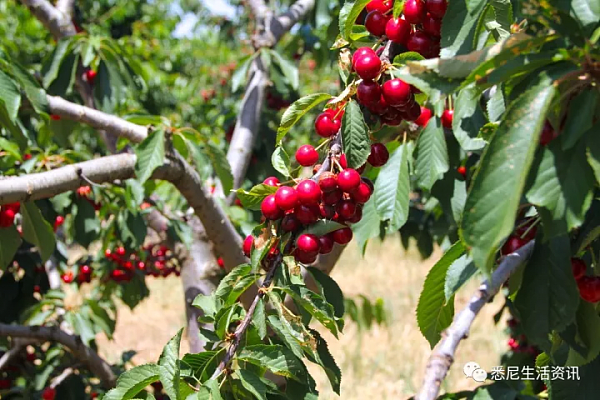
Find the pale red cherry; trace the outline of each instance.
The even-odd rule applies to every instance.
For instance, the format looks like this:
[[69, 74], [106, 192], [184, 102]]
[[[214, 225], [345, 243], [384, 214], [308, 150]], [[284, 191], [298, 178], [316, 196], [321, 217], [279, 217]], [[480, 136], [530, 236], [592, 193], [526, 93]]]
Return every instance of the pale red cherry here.
[[314, 165], [319, 159], [319, 154], [312, 145], [305, 144], [300, 147], [296, 152], [295, 157], [298, 163], [302, 166], [308, 167]]

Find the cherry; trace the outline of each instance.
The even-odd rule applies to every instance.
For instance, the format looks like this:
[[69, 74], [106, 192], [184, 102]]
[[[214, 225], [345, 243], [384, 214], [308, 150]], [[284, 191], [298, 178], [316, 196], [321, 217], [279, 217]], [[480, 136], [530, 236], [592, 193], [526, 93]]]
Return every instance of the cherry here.
[[319, 115], [315, 121], [315, 129], [317, 134], [322, 137], [326, 138], [330, 137], [334, 135], [338, 132], [341, 127], [341, 119], [335, 119], [328, 113], [324, 112]]
[[361, 47], [356, 50], [353, 54], [352, 59], [352, 66], [355, 67], [356, 62], [358, 59], [368, 55], [370, 56], [377, 57], [377, 56], [374, 50], [373, 50], [369, 47]]
[[277, 204], [275, 195], [271, 194], [264, 198], [261, 204], [261, 211], [264, 216], [270, 220], [277, 220], [283, 217], [283, 211], [279, 208]]
[[381, 120], [382, 124], [385, 124], [391, 126], [397, 126], [401, 124], [403, 120], [402, 115], [396, 110], [389, 109], [385, 114], [381, 116]]
[[425, 107], [421, 106], [421, 113], [419, 117], [414, 121], [418, 126], [425, 127], [429, 121], [432, 115], [432, 114], [431, 110]]
[[337, 183], [337, 179], [336, 175], [331, 172], [327, 171], [326, 170], [319, 178], [319, 186], [322, 192], [329, 192], [334, 190], [338, 187]]
[[296, 152], [295, 157], [298, 163], [302, 166], [306, 167], [314, 165], [319, 159], [319, 155], [315, 148], [311, 145], [306, 144], [301, 146]]
[[358, 188], [351, 193], [351, 198], [357, 203], [362, 204], [366, 203], [369, 199], [372, 193], [372, 190], [367, 183], [361, 182]]
[[382, 88], [382, 92], [383, 96], [388, 104], [393, 107], [400, 106], [407, 104], [410, 100], [412, 96], [411, 90], [409, 85], [405, 82], [401, 80], [396, 78], [396, 79], [389, 80], [384, 83]]
[[306, 253], [318, 253], [320, 249], [320, 243], [319, 239], [316, 235], [312, 234], [302, 234], [297, 238], [296, 245], [299, 250]]
[[427, 15], [424, 20], [422, 24], [423, 27], [423, 31], [429, 35], [437, 38], [441, 37], [441, 21], [438, 19], [433, 18], [431, 15]]
[[295, 259], [300, 262], [304, 264], [311, 264], [316, 261], [316, 260], [318, 253], [317, 254], [313, 253], [307, 253], [302, 251], [298, 249], [297, 248], [294, 252]]
[[271, 176], [272, 177], [267, 177], [263, 182], [263, 184], [274, 187], [278, 186], [280, 182], [278, 178]]
[[297, 193], [295, 189], [287, 186], [280, 186], [275, 195], [276, 205], [282, 210], [291, 210], [297, 205], [298, 201], [298, 197]]
[[349, 223], [355, 223], [359, 222], [362, 218], [362, 208], [360, 207], [356, 207], [355, 214], [351, 217], [346, 220]]
[[297, 187], [296, 190], [298, 197], [298, 201], [302, 204], [306, 205], [315, 204], [319, 202], [321, 198], [321, 191], [319, 185], [315, 182], [309, 179], [300, 182]]
[[382, 115], [386, 113], [389, 109], [388, 105], [383, 96], [384, 95], [381, 95], [378, 101], [375, 102], [369, 105], [367, 105], [367, 108], [374, 114], [378, 115]]
[[405, 19], [397, 18], [393, 19], [393, 18], [387, 21], [385, 32], [389, 39], [398, 44], [406, 45], [408, 39], [410, 35], [411, 25]]
[[331, 220], [331, 219], [335, 218], [336, 213], [335, 209], [332, 205], [322, 204], [319, 207], [320, 211], [320, 215], [322, 218]]
[[280, 226], [283, 231], [286, 232], [291, 232], [295, 231], [300, 228], [300, 223], [294, 214], [288, 214], [286, 215], [285, 215], [282, 221]]
[[245, 239], [243, 243], [243, 253], [248, 257], [250, 257], [252, 248], [254, 242], [254, 238], [252, 235], [248, 235]]
[[69, 284], [73, 282], [73, 280], [74, 276], [72, 271], [68, 271], [62, 275], [61, 278], [65, 284], [66, 283]]
[[106, 258], [110, 258], [112, 257], [112, 253], [110, 249], [106, 249], [104, 253]]
[[333, 232], [333, 240], [337, 243], [341, 245], [344, 245], [348, 243], [352, 240], [353, 234], [351, 229], [347, 227], [336, 230], [336, 231]]
[[417, 120], [420, 115], [420, 111], [421, 111], [420, 107], [418, 103], [413, 101], [414, 102], [411, 102], [409, 107], [402, 113], [403, 118], [409, 121], [413, 121]]
[[0, 212], [0, 228], [5, 228], [11, 226], [14, 222], [15, 214], [14, 210], [10, 209], [2, 209]]
[[582, 276], [577, 282], [578, 288], [582, 299], [588, 302], [593, 303], [600, 301], [600, 277]]
[[368, 13], [364, 24], [366, 28], [372, 35], [376, 36], [380, 36], [384, 35], [388, 18], [378, 10], [375, 10]]
[[352, 218], [355, 214], [356, 210], [356, 205], [353, 201], [349, 200], [343, 200], [337, 204], [336, 209], [337, 212], [339, 216], [340, 217], [345, 220]]
[[447, 0], [426, 0], [426, 6], [427, 10], [431, 15], [433, 17], [438, 19], [442, 19], [444, 16], [446, 12], [447, 6]]
[[56, 391], [54, 388], [48, 387], [44, 389], [41, 396], [43, 400], [54, 400], [56, 395]]
[[124, 256], [126, 253], [126, 251], [124, 247], [120, 246], [121, 247], [118, 247], [116, 251], [117, 255], [122, 256]]
[[453, 110], [446, 109], [442, 114], [441, 119], [442, 126], [449, 129], [452, 129], [453, 115]]
[[50, 119], [56, 121], [57, 121], [61, 120], [61, 116], [59, 115], [54, 114], [50, 114]]
[[330, 233], [319, 237], [320, 247], [320, 254], [327, 254], [331, 252], [334, 244], [333, 235]]
[[389, 153], [385, 145], [379, 143], [375, 143], [371, 145], [371, 151], [368, 157], [367, 161], [374, 167], [378, 167], [382, 166], [387, 163], [389, 157]]
[[466, 177], [466, 175], [467, 171], [465, 166], [460, 166], [457, 168], [457, 172], [461, 175], [464, 177], [462, 178]]
[[405, 46], [411, 51], [417, 52], [427, 58], [430, 55], [433, 42], [428, 35], [421, 31], [412, 32]]
[[516, 235], [522, 238], [527, 241], [533, 240], [535, 238], [537, 231], [537, 227], [531, 227], [531, 223], [528, 223], [520, 227], [515, 231], [515, 235]]
[[342, 154], [339, 159], [339, 163], [342, 168], [344, 169], [348, 168], [346, 156], [345, 154]]
[[140, 270], [145, 270], [146, 265], [145, 262], [141, 261], [140, 260], [137, 264], [137, 268]]
[[342, 200], [343, 196], [343, 192], [339, 188], [332, 191], [323, 193], [322, 198], [323, 203], [327, 205], [334, 205], [341, 200]]
[[519, 237], [515, 235], [511, 235], [508, 239], [502, 248], [502, 254], [506, 255], [514, 252], [526, 244], [528, 241]]
[[420, 0], [407, 0], [404, 5], [403, 13], [406, 20], [407, 21], [412, 24], [420, 24], [424, 20], [427, 11], [424, 2]]
[[20, 204], [19, 202], [16, 202], [12, 203], [6, 204], [1, 208], [13, 210], [15, 214], [19, 212], [20, 210]]
[[381, 61], [375, 54], [366, 54], [358, 57], [354, 65], [355, 69], [357, 73], [362, 79], [367, 80], [372, 80], [376, 78], [379, 74], [382, 66]]
[[294, 213], [299, 222], [305, 225], [308, 225], [316, 222], [320, 214], [320, 210], [318, 206], [309, 206], [301, 204], [294, 209]]
[[41, 287], [39, 285], [35, 285], [33, 289], [34, 293], [41, 293]]
[[54, 227], [54, 231], [55, 231], [63, 224], [65, 219], [64, 218], [64, 217], [60, 215], [55, 218]]
[[376, 10], [384, 14], [391, 10], [393, 6], [393, 0], [373, 0], [368, 3], [367, 2], [366, 8], [367, 12], [370, 12]]
[[338, 175], [338, 184], [339, 188], [345, 192], [349, 193], [358, 188], [361, 182], [359, 173], [356, 170], [349, 168], [342, 170]]
[[558, 136], [558, 134], [554, 129], [551, 124], [547, 121], [546, 121], [540, 135], [540, 140], [539, 138], [540, 145], [545, 146], [547, 145]]
[[92, 268], [90, 266], [86, 265], [82, 265], [80, 268], [80, 273], [85, 274], [91, 274], [92, 272]]
[[380, 102], [381, 94], [381, 88], [377, 82], [371, 81], [362, 81], [357, 88], [357, 96], [360, 103], [369, 108], [374, 105]]
[[575, 279], [578, 280], [585, 276], [587, 268], [586, 264], [585, 263], [582, 259], [578, 258], [571, 258], [571, 265], [573, 274]]
[[86, 78], [87, 80], [90, 85], [93, 85], [96, 77], [97, 76], [97, 72], [91, 69], [89, 69], [85, 72]]

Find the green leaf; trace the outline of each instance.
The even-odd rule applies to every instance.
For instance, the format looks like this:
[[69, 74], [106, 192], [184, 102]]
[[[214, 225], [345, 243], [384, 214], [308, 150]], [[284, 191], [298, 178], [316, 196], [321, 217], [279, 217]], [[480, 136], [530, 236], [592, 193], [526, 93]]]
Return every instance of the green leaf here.
[[321, 366], [325, 372], [330, 382], [335, 393], [340, 395], [341, 379], [341, 371], [339, 367], [336, 363], [328, 348], [327, 344], [323, 337], [317, 331], [311, 330], [311, 332], [314, 336], [316, 341], [316, 354], [314, 351], [309, 359], [313, 362]]
[[596, 24], [600, 21], [600, 5], [597, 1], [593, 0], [570, 0], [571, 9], [579, 21], [585, 26]]
[[5, 151], [13, 157], [18, 160], [22, 160], [21, 151], [18, 144], [12, 141], [10, 141], [4, 138], [5, 137], [0, 137], [0, 149]]
[[[42, 80], [44, 88], [48, 89], [58, 76], [59, 72], [64, 60], [69, 53], [70, 49], [71, 42], [70, 38], [66, 38], [59, 41], [52, 56], [51, 62], [48, 68], [45, 72]], [[67, 68], [72, 68], [72, 65], [67, 65]]]
[[232, 92], [236, 92], [241, 86], [246, 79], [247, 75], [248, 75], [248, 71], [257, 53], [246, 57], [241, 60], [241, 65], [236, 69], [231, 78], [232, 88]]
[[334, 231], [341, 229], [346, 226], [335, 221], [329, 220], [325, 220], [321, 219], [304, 229], [301, 234], [313, 234], [317, 236], [322, 236]]
[[330, 330], [336, 338], [338, 334], [338, 327], [333, 306], [326, 301], [323, 297], [303, 286], [287, 287], [282, 288], [284, 292], [291, 296], [294, 300], [310, 314], [314, 317], [325, 327]]
[[[394, 19], [399, 17], [402, 14], [404, 7], [405, 0], [396, 0], [395, 2], [394, 0], [393, 11], [393, 17]], [[394, 63], [396, 62], [394, 59]]]
[[287, 108], [282, 117], [280, 125], [277, 131], [276, 145], [280, 145], [282, 140], [285, 135], [307, 112], [320, 103], [324, 101], [332, 98], [332, 96], [326, 93], [316, 93], [301, 98], [294, 102], [291, 106]]
[[467, 0], [464, 2], [454, 1], [449, 1], [446, 13], [443, 20], [441, 38], [441, 58], [447, 59], [456, 55], [469, 53], [473, 50], [475, 46], [474, 42], [476, 33], [477, 24], [487, 3], [485, 0]]
[[[580, 301], [579, 307], [576, 314], [576, 319], [577, 337], [585, 349], [585, 354], [576, 353], [577, 364], [573, 362], [567, 362], [567, 365], [581, 365], [588, 363], [596, 358], [600, 353], [600, 340], [597, 339], [600, 337], [600, 317], [596, 311], [593, 304], [585, 301]], [[571, 347], [570, 352], [575, 352]], [[568, 358], [571, 359], [571, 354]]]
[[20, 89], [10, 77], [1, 70], [0, 71], [0, 100], [3, 101], [9, 116], [10, 120], [14, 123], [16, 120], [21, 101]]
[[[462, 224], [463, 238], [467, 246], [471, 248], [471, 255], [477, 267], [487, 275], [490, 271], [493, 258], [498, 247], [514, 228], [514, 222], [522, 193], [539, 139], [539, 135], [549, 107], [555, 93], [555, 88], [547, 78], [541, 83], [518, 97], [511, 105], [482, 156], [479, 169], [474, 176], [464, 210]], [[501, 195], [502, 201], [497, 201]]]
[[155, 364], [145, 364], [133, 368], [120, 375], [118, 379], [116, 388], [112, 389], [104, 396], [103, 400], [125, 400], [132, 399], [142, 390], [151, 383], [158, 381], [161, 367]]
[[75, 202], [77, 206], [73, 224], [75, 240], [82, 246], [86, 248], [95, 240], [98, 239], [101, 229], [101, 224], [96, 215], [96, 211], [91, 203], [84, 198], [78, 198]]
[[211, 141], [207, 141], [204, 147], [206, 154], [211, 162], [213, 168], [222, 185], [224, 195], [230, 193], [233, 188], [233, 177], [230, 165], [225, 153]]
[[561, 145], [563, 150], [567, 150], [575, 146], [577, 142], [592, 126], [595, 116], [596, 106], [598, 99], [598, 94], [597, 90], [593, 88], [589, 88], [579, 93], [569, 104], [569, 109], [578, 111], [567, 113], [565, 124], [560, 136]]
[[342, 125], [341, 129], [343, 150], [350, 168], [358, 168], [365, 163], [370, 153], [371, 142], [369, 136], [368, 128], [364, 120], [360, 107], [356, 101], [350, 100], [345, 109], [345, 113], [342, 119]]
[[217, 351], [205, 351], [200, 353], [192, 354], [189, 353], [184, 355], [182, 359], [182, 370], [184, 364], [189, 366], [192, 370], [195, 377], [202, 381], [208, 380], [211, 376], [218, 365], [224, 353], [224, 349], [222, 348]]
[[477, 268], [470, 258], [465, 254], [453, 262], [448, 269], [446, 275], [444, 287], [445, 297], [447, 303], [460, 288], [465, 283], [477, 272]]
[[[421, 53], [411, 51], [407, 51], [400, 54], [394, 57], [393, 64], [399, 66], [406, 64], [409, 61], [422, 61], [426, 59], [420, 54]], [[394, 3], [395, 8], [397, 4], [401, 4], [404, 2], [400, 1], [399, 1]]]
[[380, 233], [380, 220], [376, 210], [375, 199], [373, 196], [364, 204], [362, 212], [363, 212], [361, 220], [351, 226], [358, 248], [364, 256], [368, 240], [377, 237]]
[[178, 332], [164, 347], [158, 362], [161, 368], [160, 373], [160, 379], [164, 389], [168, 396], [173, 400], [177, 400], [181, 399], [179, 390], [180, 370], [179, 354], [181, 338], [183, 330], [183, 328], [178, 331]]
[[22, 240], [19, 234], [14, 225], [4, 228], [0, 228], [0, 243], [3, 243], [0, 247], [0, 271], [2, 271], [8, 266], [9, 266], [22, 242]]
[[240, 381], [243, 387], [251, 393], [256, 399], [261, 400], [267, 400], [266, 395], [267, 387], [255, 373], [249, 370], [244, 369], [236, 370], [236, 374]]
[[265, 184], [260, 184], [253, 187], [249, 192], [239, 188], [236, 192], [238, 198], [242, 204], [244, 208], [251, 210], [260, 210], [260, 206], [265, 197], [276, 192], [278, 188], [274, 186], [270, 186]]
[[215, 291], [216, 298], [222, 301], [225, 306], [232, 305], [242, 293], [258, 279], [259, 275], [252, 273], [252, 267], [248, 264], [243, 264], [235, 268], [222, 279]]
[[205, 295], [201, 294], [197, 295], [192, 304], [192, 306], [196, 307], [204, 311], [205, 315], [209, 315], [210, 316], [214, 315], [217, 310], [216, 299], [214, 293], [210, 295]]
[[356, 20], [362, 11], [369, 2], [371, 0], [357, 0], [353, 2], [346, 1], [339, 14], [339, 30], [341, 35], [344, 39], [349, 40], [351, 35], [353, 26], [356, 24]]
[[533, 253], [524, 270], [522, 283], [515, 299], [514, 304], [519, 313], [525, 333], [530, 342], [538, 345], [546, 351], [550, 348], [549, 335], [554, 330], [559, 332], [567, 326], [574, 320], [579, 303], [579, 293], [571, 270], [569, 237], [561, 236], [551, 239], [547, 242], [537, 242]]
[[295, 64], [288, 60], [282, 57], [278, 52], [274, 50], [270, 50], [270, 52], [276, 62], [279, 66], [281, 71], [285, 77], [288, 81], [293, 90], [297, 90], [299, 85], [299, 73], [298, 69]]
[[56, 245], [56, 241], [53, 229], [49, 222], [45, 220], [36, 204], [33, 202], [26, 202], [21, 204], [21, 208], [23, 236], [24, 239], [37, 247], [43, 262], [48, 260], [54, 251]]
[[153, 172], [156, 168], [163, 165], [165, 157], [165, 148], [164, 144], [165, 140], [165, 135], [163, 130], [157, 130], [157, 131], [150, 133], [147, 138], [143, 140], [136, 149], [137, 160], [135, 169], [138, 180], [142, 183], [149, 179]]
[[409, 207], [410, 184], [409, 177], [407, 145], [403, 144], [394, 151], [386, 164], [381, 167], [379, 174], [375, 183], [374, 198], [377, 213], [382, 221], [389, 221], [388, 232], [396, 231], [403, 226], [408, 217]]
[[549, 399], [556, 400], [594, 400], [597, 396], [600, 387], [598, 377], [600, 373], [600, 357], [597, 357], [594, 361], [589, 364], [580, 367], [578, 371], [579, 379], [568, 379], [562, 380], [558, 379], [545, 381], [548, 387]]
[[334, 315], [338, 318], [343, 318], [345, 311], [345, 305], [343, 293], [338, 284], [328, 275], [317, 268], [313, 267], [308, 267], [307, 269], [311, 274], [321, 289], [321, 292], [327, 302], [333, 306], [334, 310]]
[[419, 187], [429, 191], [435, 182], [443, 177], [444, 173], [448, 171], [449, 167], [449, 159], [446, 141], [439, 117], [434, 117], [429, 120], [427, 125], [418, 138], [416, 150], [415, 172]]
[[432, 349], [439, 340], [441, 332], [451, 324], [454, 313], [454, 298], [446, 301], [444, 293], [444, 288], [448, 269], [465, 251], [464, 245], [460, 242], [456, 242], [430, 270], [425, 280], [423, 288], [420, 295], [417, 307], [417, 320], [419, 328], [424, 336], [430, 344]]
[[249, 362], [256, 365], [269, 369], [274, 374], [301, 381], [306, 373], [305, 367], [299, 359], [288, 349], [281, 345], [264, 345], [260, 344], [247, 346], [238, 354], [237, 359]]
[[284, 176], [286, 177], [290, 177], [290, 159], [284, 148], [281, 145], [275, 148], [273, 154], [272, 152], [271, 162], [274, 168]]
[[464, 151], [472, 151], [479, 150], [485, 147], [486, 141], [480, 138], [472, 138], [471, 135], [477, 135], [479, 131], [486, 123], [485, 117], [479, 105], [479, 99], [480, 95], [474, 84], [465, 88], [460, 91], [455, 103], [454, 113], [453, 117], [452, 128], [453, 133]]
[[257, 329], [259, 335], [262, 340], [264, 340], [268, 333], [267, 328], [266, 317], [265, 302], [261, 297], [258, 302], [256, 308], [252, 317], [252, 321], [254, 325]]
[[[600, 143], [594, 135], [588, 135], [587, 146], [586, 152], [587, 160], [593, 171], [596, 179], [596, 182], [600, 184]], [[600, 123], [596, 123], [592, 129], [597, 128], [600, 129]], [[596, 129], [596, 133], [598, 130]]]

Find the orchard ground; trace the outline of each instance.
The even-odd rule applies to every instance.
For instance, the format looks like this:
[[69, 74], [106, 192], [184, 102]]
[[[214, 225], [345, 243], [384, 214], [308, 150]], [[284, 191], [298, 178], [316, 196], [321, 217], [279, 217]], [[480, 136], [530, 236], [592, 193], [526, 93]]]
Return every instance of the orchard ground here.
[[[332, 275], [347, 296], [353, 298], [362, 294], [373, 301], [378, 297], [384, 298], [389, 320], [388, 326], [374, 326], [369, 330], [360, 332], [352, 321], [348, 320], [344, 333], [338, 341], [324, 329], [320, 329], [342, 371], [342, 400], [374, 399], [403, 399], [415, 393], [420, 385], [430, 351], [429, 345], [417, 328], [415, 311], [422, 284], [428, 271], [442, 253], [438, 248], [428, 260], [422, 261], [415, 247], [404, 252], [398, 236], [391, 236], [383, 243], [374, 240], [369, 244], [365, 258], [361, 257], [355, 244], [351, 243], [342, 256]], [[120, 307], [116, 333], [112, 342], [103, 337], [99, 338], [101, 353], [111, 362], [116, 361], [123, 349], [138, 351], [133, 361], [137, 364], [156, 361], [165, 342], [185, 324], [183, 302], [173, 300], [183, 298], [181, 283], [175, 276], [164, 279], [148, 279], [151, 295], [132, 312], [124, 305]], [[480, 384], [463, 376], [462, 367], [467, 361], [475, 361], [488, 371], [499, 363], [500, 355], [507, 350], [504, 317], [496, 327], [492, 318], [502, 305], [502, 296], [496, 296], [494, 303], [484, 309], [473, 325], [469, 340], [462, 343], [454, 365], [443, 387], [452, 391], [476, 388]], [[339, 399], [331, 390], [325, 374], [316, 365], [309, 365], [311, 372], [317, 381], [321, 399]], [[456, 310], [461, 309], [477, 288], [479, 279], [475, 279], [460, 291], [456, 300]], [[187, 349], [187, 342], [182, 340], [182, 355]]]

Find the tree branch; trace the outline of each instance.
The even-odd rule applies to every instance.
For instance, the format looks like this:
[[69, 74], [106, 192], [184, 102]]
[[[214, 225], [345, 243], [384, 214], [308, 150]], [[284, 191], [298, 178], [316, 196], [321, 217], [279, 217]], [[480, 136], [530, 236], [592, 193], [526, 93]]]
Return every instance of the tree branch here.
[[76, 34], [75, 28], [69, 18], [65, 18], [65, 14], [64, 14], [52, 5], [49, 1], [43, 0], [21, 0], [22, 3], [28, 7], [35, 16], [50, 32], [57, 40], [65, 37], [72, 36]]
[[6, 336], [14, 338], [24, 338], [58, 342], [69, 349], [74, 355], [78, 359], [87, 366], [89, 370], [101, 380], [103, 386], [107, 389], [114, 387], [116, 382], [116, 377], [112, 370], [110, 365], [104, 360], [92, 349], [84, 345], [80, 337], [68, 334], [56, 327], [28, 326], [4, 324], [0, 323], [0, 336]]
[[74, 6], [75, 0], [57, 0], [56, 5], [56, 9], [66, 16], [67, 18], [72, 19], [74, 10]]
[[305, 17], [315, 4], [315, 0], [297, 0], [286, 12], [280, 15], [272, 21], [270, 30], [274, 37], [275, 44], [280, 40], [283, 35], [287, 32], [298, 22]]
[[427, 365], [422, 386], [414, 400], [436, 400], [441, 384], [448, 372], [454, 360], [454, 355], [461, 340], [467, 337], [471, 326], [475, 318], [483, 307], [498, 291], [504, 282], [508, 280], [509, 276], [528, 259], [533, 251], [535, 241], [533, 240], [515, 252], [507, 255], [493, 273], [490, 280], [484, 280], [478, 291], [471, 299], [468, 305], [458, 314], [454, 318], [453, 322], [444, 332], [441, 340], [432, 352]]

